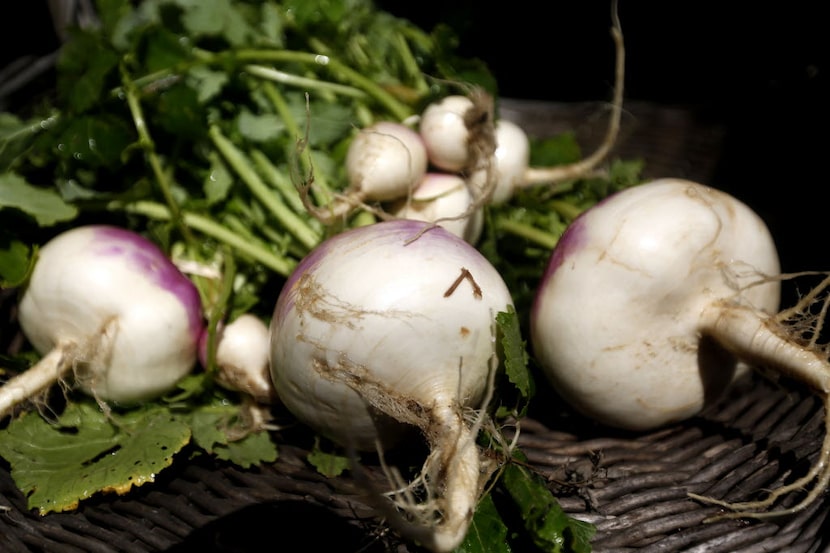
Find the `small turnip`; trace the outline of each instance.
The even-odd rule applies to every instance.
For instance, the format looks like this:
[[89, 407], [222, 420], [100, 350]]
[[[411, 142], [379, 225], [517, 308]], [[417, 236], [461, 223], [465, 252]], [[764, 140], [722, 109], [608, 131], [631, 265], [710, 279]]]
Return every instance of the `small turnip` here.
[[[249, 313], [243, 313], [227, 324], [218, 325], [216, 335], [215, 361], [217, 369], [215, 380], [221, 386], [229, 390], [242, 393], [262, 404], [272, 404], [277, 398], [270, 375], [269, 362], [269, 348], [270, 336], [268, 326], [258, 317]], [[207, 366], [208, 350], [208, 335], [206, 328], [200, 339], [199, 346], [200, 360], [203, 366]]]
[[[570, 225], [557, 244], [538, 289], [531, 312], [530, 340], [534, 357], [558, 393], [580, 411], [608, 425], [635, 430], [651, 429], [691, 417], [720, 397], [734, 379], [752, 365], [772, 369], [802, 381], [826, 399], [830, 390], [830, 367], [824, 353], [798, 339], [776, 317], [780, 299], [779, 261], [774, 240], [762, 219], [745, 204], [723, 192], [692, 182], [676, 179], [660, 179], [618, 192], [587, 210]], [[729, 515], [761, 518], [790, 513], [805, 507], [822, 492], [830, 478], [830, 441], [823, 446], [821, 459], [804, 478], [773, 491], [763, 501], [734, 504], [718, 503], [737, 510]], [[768, 506], [784, 493], [798, 489], [817, 478], [818, 484], [805, 500], [790, 509], [751, 512]]]
[[347, 194], [361, 201], [382, 201], [398, 199], [407, 195], [417, 184], [425, 174], [427, 167], [427, 158], [425, 146], [417, 133], [406, 125], [387, 121], [381, 121], [361, 130], [350, 143], [345, 161], [349, 184]]
[[468, 150], [469, 127], [473, 124], [470, 120], [471, 114], [476, 108], [474, 101], [469, 97], [462, 95], [449, 95], [429, 104], [422, 112], [419, 123], [419, 131], [425, 145], [429, 161], [435, 168], [448, 172], [458, 173], [467, 168], [471, 156]]
[[474, 199], [464, 179], [455, 174], [430, 172], [426, 174], [412, 193], [410, 198], [396, 202], [389, 209], [390, 213], [396, 217], [413, 219], [440, 224], [444, 228], [472, 244], [476, 243], [482, 233], [484, 217], [482, 207], [474, 205]]
[[604, 139], [596, 150], [584, 158], [572, 163], [550, 166], [532, 166], [530, 162], [530, 141], [524, 130], [516, 124], [498, 117], [492, 97], [478, 88], [468, 96], [456, 94], [447, 96], [428, 105], [421, 113], [418, 128], [425, 146], [429, 163], [436, 169], [459, 174], [468, 180], [477, 202], [480, 198], [491, 204], [505, 203], [521, 188], [557, 183], [587, 177], [606, 159], [616, 141], [621, 122], [624, 87], [625, 48], [615, 5], [612, 12], [613, 24], [611, 32], [616, 48], [615, 83], [611, 115]]
[[329, 238], [303, 259], [283, 287], [271, 321], [271, 372], [281, 402], [299, 419], [321, 434], [348, 448], [372, 451], [392, 447], [408, 429], [417, 428], [424, 436], [430, 451], [423, 469], [427, 501], [414, 505], [408, 493], [400, 494], [396, 513], [389, 520], [405, 535], [436, 552], [453, 551], [465, 536], [483, 484], [482, 454], [475, 442], [477, 432], [470, 411], [482, 408], [498, 362], [495, 345], [495, 316], [512, 305], [511, 295], [498, 272], [473, 246], [440, 227], [416, 220], [397, 219], [352, 229]]
[[24, 334], [38, 352], [44, 356], [39, 363], [9, 381], [0, 388], [0, 414], [5, 415], [20, 402], [32, 398], [71, 373], [77, 386], [97, 399], [118, 404], [133, 404], [156, 397], [168, 391], [194, 367], [197, 357], [197, 344], [203, 325], [200, 298], [195, 287], [154, 243], [133, 232], [113, 226], [91, 225], [74, 228], [56, 236], [41, 248], [36, 264], [19, 304], [19, 323]]
[[336, 195], [332, 202], [323, 206], [315, 206], [308, 200], [306, 190], [301, 193], [305, 207], [312, 215], [326, 225], [345, 218], [356, 208], [362, 207], [371, 212], [375, 209], [371, 204], [408, 197], [424, 176], [428, 167], [426, 149], [418, 133], [405, 124], [389, 121], [380, 121], [358, 131], [349, 144], [344, 161], [345, 173], [348, 184], [344, 190]]

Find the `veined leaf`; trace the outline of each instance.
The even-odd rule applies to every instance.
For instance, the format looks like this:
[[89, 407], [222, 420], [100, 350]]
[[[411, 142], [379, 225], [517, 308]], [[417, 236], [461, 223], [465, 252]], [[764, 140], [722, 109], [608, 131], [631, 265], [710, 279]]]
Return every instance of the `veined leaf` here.
[[153, 481], [156, 475], [173, 462], [173, 456], [190, 441], [190, 428], [164, 408], [151, 406], [107, 417], [92, 401], [70, 403], [57, 421], [50, 422], [35, 412], [27, 412], [11, 422], [0, 435], [0, 455], [11, 464], [11, 475], [19, 489], [28, 497], [28, 505], [43, 514], [75, 509], [81, 501], [99, 492], [125, 494], [133, 488]]
[[0, 178], [0, 212], [5, 208], [16, 208], [35, 218], [40, 226], [50, 226], [60, 222], [71, 220], [77, 216], [78, 212], [77, 208], [65, 202], [55, 191], [34, 186], [18, 175], [13, 173], [1, 173]]

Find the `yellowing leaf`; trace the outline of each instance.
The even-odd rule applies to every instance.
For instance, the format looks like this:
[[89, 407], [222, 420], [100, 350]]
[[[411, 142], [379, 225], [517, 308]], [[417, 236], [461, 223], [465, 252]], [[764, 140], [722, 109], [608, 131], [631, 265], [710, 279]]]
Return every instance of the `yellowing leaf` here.
[[11, 475], [19, 489], [28, 497], [28, 505], [42, 514], [76, 509], [80, 501], [102, 492], [125, 494], [133, 488], [153, 481], [158, 473], [172, 463], [174, 455], [190, 442], [190, 427], [162, 408], [152, 407], [135, 410], [123, 415], [115, 414], [108, 417], [91, 401], [69, 405], [57, 421], [49, 422], [35, 412], [26, 413], [11, 422], [0, 435], [0, 455], [11, 465]]

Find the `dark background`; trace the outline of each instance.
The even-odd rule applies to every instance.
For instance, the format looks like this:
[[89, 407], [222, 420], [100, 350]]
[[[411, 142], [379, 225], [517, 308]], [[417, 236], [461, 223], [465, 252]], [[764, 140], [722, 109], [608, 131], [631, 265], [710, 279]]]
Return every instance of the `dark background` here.
[[[766, 220], [778, 242], [784, 271], [830, 268], [830, 253], [826, 245], [827, 192], [830, 182], [826, 174], [830, 148], [830, 94], [828, 84], [830, 37], [820, 2], [739, 2], [723, 0], [620, 0], [619, 12], [626, 45], [626, 99], [686, 106], [727, 129], [716, 170], [709, 184], [730, 192], [752, 206]], [[482, 58], [496, 75], [502, 96], [563, 102], [606, 101], [612, 97], [614, 49], [610, 34], [611, 0], [576, 0], [545, 2], [518, 0], [502, 3], [486, 3], [479, 0], [380, 0], [378, 5], [429, 29], [440, 21], [451, 25], [459, 36], [462, 55]], [[19, 3], [0, 20], [0, 67], [22, 53], [43, 54], [56, 48], [45, 0]]]

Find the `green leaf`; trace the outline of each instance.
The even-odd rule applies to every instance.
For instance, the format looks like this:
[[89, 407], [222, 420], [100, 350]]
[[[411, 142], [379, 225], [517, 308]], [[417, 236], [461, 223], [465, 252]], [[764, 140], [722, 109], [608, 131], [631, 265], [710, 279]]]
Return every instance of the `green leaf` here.
[[508, 463], [505, 468], [501, 481], [519, 511], [520, 517], [533, 542], [545, 553], [590, 553], [592, 549], [590, 542], [596, 530], [594, 526], [588, 523], [574, 519], [566, 514], [543, 481], [536, 475], [517, 463]]
[[522, 338], [518, 316], [514, 307], [510, 306], [507, 312], [499, 312], [496, 317], [501, 335], [501, 344], [504, 354], [505, 371], [511, 383], [515, 385], [525, 399], [532, 396], [534, 389], [531, 373], [528, 368], [528, 355], [525, 342]]
[[[79, 166], [84, 166], [94, 169], [104, 168], [115, 169], [122, 167], [124, 150], [135, 140], [135, 134], [129, 126], [130, 122], [116, 116], [92, 115], [88, 116], [76, 116], [65, 122], [58, 135], [50, 138], [54, 141], [53, 152], [57, 157]], [[43, 135], [40, 140], [44, 140]]]
[[197, 91], [197, 99], [199, 103], [204, 104], [219, 95], [223, 88], [229, 81], [228, 75], [224, 72], [212, 70], [206, 67], [200, 66], [196, 66], [189, 70], [187, 76], [188, 84]]
[[159, 93], [155, 106], [156, 111], [154, 119], [158, 126], [176, 137], [191, 141], [200, 140], [204, 135], [205, 116], [203, 107], [198, 98], [198, 92], [186, 84], [178, 84]]
[[112, 414], [110, 419], [91, 401], [69, 404], [56, 422], [49, 422], [35, 412], [25, 413], [11, 422], [3, 432], [0, 441], [0, 455], [10, 464], [12, 477], [19, 488], [28, 498], [28, 506], [44, 514], [75, 509], [81, 501], [101, 492], [123, 495], [135, 487], [154, 481], [156, 475], [172, 463], [174, 455], [190, 441], [190, 431], [187, 425], [163, 408], [151, 406], [123, 414]]
[[508, 528], [503, 521], [490, 494], [486, 494], [480, 501], [476, 509], [473, 519], [463, 542], [456, 550], [456, 553], [508, 553], [512, 551], [508, 541]]
[[277, 4], [268, 2], [263, 4], [261, 8], [260, 21], [260, 30], [265, 38], [268, 40], [274, 48], [284, 48], [284, 37], [283, 35], [285, 23], [281, 12]]
[[277, 448], [266, 431], [249, 433], [242, 426], [241, 407], [228, 402], [217, 401], [213, 403], [199, 407], [187, 416], [193, 433], [193, 441], [206, 452], [245, 468], [265, 462], [274, 462], [278, 456]]
[[168, 29], [160, 27], [154, 27], [152, 30], [147, 32], [144, 38], [147, 44], [146, 50], [144, 53], [144, 65], [147, 71], [151, 72], [158, 71], [163, 71], [171, 67], [175, 67], [180, 62], [187, 60], [188, 56], [188, 50], [178, 34]]
[[278, 457], [278, 451], [276, 445], [266, 431], [257, 431], [246, 435], [241, 439], [215, 445], [213, 449], [214, 455], [219, 459], [225, 460], [244, 468], [248, 468], [265, 463], [273, 463]]
[[237, 127], [241, 135], [250, 140], [256, 142], [262, 142], [275, 139], [281, 133], [285, 130], [285, 126], [281, 119], [275, 114], [255, 114], [247, 110], [242, 110], [237, 119]]
[[0, 235], [0, 288], [11, 288], [19, 286], [26, 281], [34, 265], [36, 256], [32, 253], [37, 249], [27, 245], [21, 241], [5, 236]]
[[0, 212], [5, 208], [18, 209], [32, 216], [42, 226], [50, 226], [60, 222], [68, 221], [75, 218], [78, 214], [77, 208], [64, 202], [58, 194], [51, 190], [37, 187], [27, 182], [20, 176], [13, 173], [1, 173], [0, 178]]
[[58, 62], [58, 91], [68, 110], [75, 113], [85, 112], [97, 104], [108, 90], [108, 83], [113, 77], [120, 57], [99, 37], [90, 33], [75, 31], [71, 39], [63, 44]]
[[243, 15], [242, 4], [233, 3], [229, 0], [175, 0], [179, 5], [186, 9], [182, 17], [182, 22], [189, 34], [196, 37], [201, 36], [223, 36], [232, 45], [242, 45], [252, 40], [257, 34], [256, 30]]
[[209, 155], [210, 165], [210, 169], [204, 182], [204, 193], [209, 205], [219, 203], [227, 198], [233, 182], [233, 177], [227, 166], [222, 160], [218, 153], [212, 151]]
[[323, 451], [320, 446], [320, 441], [317, 439], [314, 446], [307, 456], [307, 460], [319, 472], [325, 476], [330, 477], [336, 477], [340, 475], [348, 469], [350, 465], [349, 459], [345, 456]]
[[9, 170], [29, 145], [36, 134], [41, 129], [39, 120], [31, 121], [24, 121], [14, 115], [6, 113], [0, 113], [0, 172]]
[[312, 101], [307, 107], [304, 99], [301, 95], [293, 94], [289, 96], [290, 109], [295, 121], [309, 121], [309, 145], [314, 148], [319, 148], [327, 146], [344, 137], [354, 128], [354, 113], [347, 105]]
[[531, 164], [541, 166], [564, 164], [575, 162], [581, 158], [581, 150], [573, 132], [567, 132], [534, 143], [531, 153]]

